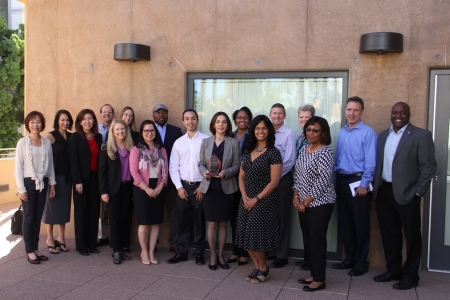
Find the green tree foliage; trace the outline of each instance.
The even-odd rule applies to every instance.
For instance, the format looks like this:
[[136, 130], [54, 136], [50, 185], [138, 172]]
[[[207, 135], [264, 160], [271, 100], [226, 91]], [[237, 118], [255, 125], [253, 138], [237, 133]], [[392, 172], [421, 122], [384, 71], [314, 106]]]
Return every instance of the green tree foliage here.
[[13, 148], [22, 135], [18, 133], [18, 128], [23, 121], [24, 109], [24, 28], [22, 23], [18, 30], [12, 30], [8, 28], [4, 18], [0, 16], [0, 148]]

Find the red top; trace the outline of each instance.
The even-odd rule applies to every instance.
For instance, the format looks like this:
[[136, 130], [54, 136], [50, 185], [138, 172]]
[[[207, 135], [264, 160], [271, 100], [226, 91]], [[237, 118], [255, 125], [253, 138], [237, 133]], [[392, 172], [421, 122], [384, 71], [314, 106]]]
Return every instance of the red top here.
[[98, 163], [99, 151], [95, 138], [91, 138], [93, 139], [87, 140], [89, 145], [91, 155], [90, 164], [90, 169], [91, 171], [95, 171], [98, 170]]

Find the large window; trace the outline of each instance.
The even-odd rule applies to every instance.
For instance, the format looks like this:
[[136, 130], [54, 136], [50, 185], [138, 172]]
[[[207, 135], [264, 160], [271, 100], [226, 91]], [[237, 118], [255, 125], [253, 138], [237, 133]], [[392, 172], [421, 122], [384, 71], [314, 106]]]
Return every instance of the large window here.
[[[200, 124], [199, 129], [204, 133], [210, 135], [209, 124], [212, 117], [217, 111], [225, 111], [231, 117], [233, 112], [243, 106], [249, 107], [254, 115], [262, 114], [269, 115], [270, 107], [275, 103], [280, 103], [285, 106], [287, 115], [285, 123], [298, 136], [300, 132], [297, 116], [298, 106], [305, 104], [312, 104], [316, 110], [316, 115], [326, 118], [330, 124], [332, 139], [332, 146], [334, 151], [338, 134], [342, 124], [343, 116], [342, 105], [347, 98], [347, 86], [348, 72], [271, 72], [269, 73], [189, 73], [187, 79], [187, 107], [193, 107], [198, 111]], [[292, 212], [291, 249], [303, 249], [303, 245], [298, 220], [297, 212], [293, 208]], [[328, 252], [337, 252], [337, 221], [336, 214], [333, 214], [328, 233]]]

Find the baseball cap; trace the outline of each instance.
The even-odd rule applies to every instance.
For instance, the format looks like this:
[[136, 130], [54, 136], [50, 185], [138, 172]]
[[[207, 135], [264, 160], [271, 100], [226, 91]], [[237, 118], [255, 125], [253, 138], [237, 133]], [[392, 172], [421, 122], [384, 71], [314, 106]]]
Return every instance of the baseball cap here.
[[168, 111], [167, 105], [166, 107], [164, 104], [158, 104], [154, 106], [153, 111], [154, 112], [155, 112], [161, 109], [165, 110], [167, 113]]

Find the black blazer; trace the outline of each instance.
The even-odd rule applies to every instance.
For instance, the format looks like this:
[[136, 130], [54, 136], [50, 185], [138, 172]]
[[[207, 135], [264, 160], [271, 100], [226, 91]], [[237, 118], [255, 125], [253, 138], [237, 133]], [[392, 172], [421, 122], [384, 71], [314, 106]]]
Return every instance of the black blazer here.
[[[88, 143], [86, 139], [82, 140], [80, 135], [75, 131], [71, 136], [69, 142], [69, 150], [70, 168], [70, 172], [73, 185], [78, 184], [90, 179], [90, 162], [91, 156], [90, 149]], [[102, 143], [102, 136], [103, 135], [99, 134], [94, 137], [96, 141], [99, 151], [100, 151]]]
[[165, 139], [163, 145], [163, 146], [166, 150], [168, 158], [170, 159], [171, 152], [175, 141], [182, 136], [182, 133], [181, 128], [168, 124], [167, 125]]
[[104, 194], [115, 195], [119, 193], [121, 182], [122, 166], [121, 168], [120, 158], [118, 154], [116, 154], [116, 160], [111, 160], [107, 152], [105, 143], [105, 149], [100, 150], [99, 163], [99, 190], [101, 195]]
[[[168, 161], [168, 165], [170, 161], [170, 157], [174, 142], [183, 135], [181, 129], [181, 128], [168, 124], [167, 125], [165, 139], [163, 145], [163, 146], [167, 153]], [[173, 185], [169, 174], [168, 179], [167, 186]]]

